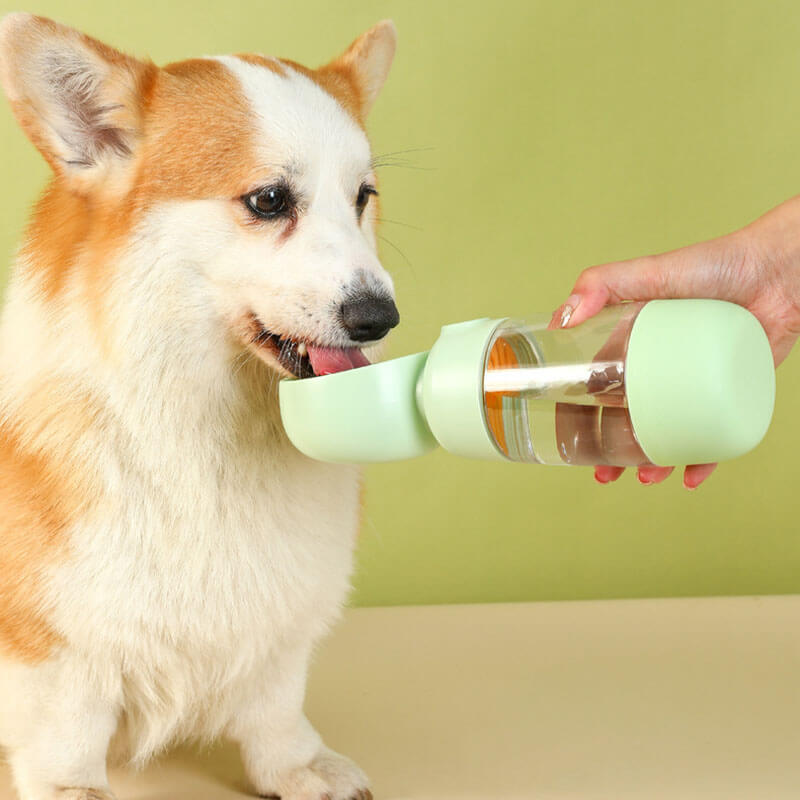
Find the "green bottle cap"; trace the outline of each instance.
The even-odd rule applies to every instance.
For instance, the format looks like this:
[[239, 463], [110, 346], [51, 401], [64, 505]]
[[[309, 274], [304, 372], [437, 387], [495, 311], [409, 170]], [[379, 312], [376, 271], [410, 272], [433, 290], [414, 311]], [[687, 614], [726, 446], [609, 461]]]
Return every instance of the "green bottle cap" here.
[[754, 448], [765, 435], [771, 420], [775, 397], [774, 362], [767, 337], [760, 323], [750, 312], [735, 304], [714, 300], [687, 299], [652, 301], [645, 305], [634, 322], [629, 341], [625, 371], [627, 401], [634, 431], [642, 449], [652, 463], [664, 466], [713, 462], [736, 457]]
[[483, 383], [486, 352], [493, 333], [504, 320], [483, 318], [444, 326], [429, 355], [419, 388], [420, 405], [432, 433], [444, 449], [454, 454], [475, 458], [504, 459], [488, 432], [484, 408]]

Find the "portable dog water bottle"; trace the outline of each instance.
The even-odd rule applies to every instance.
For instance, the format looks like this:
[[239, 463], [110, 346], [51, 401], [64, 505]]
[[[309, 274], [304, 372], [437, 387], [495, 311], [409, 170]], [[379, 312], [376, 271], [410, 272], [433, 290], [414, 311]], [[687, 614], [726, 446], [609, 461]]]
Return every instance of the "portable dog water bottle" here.
[[318, 378], [282, 381], [280, 389], [281, 413], [288, 436], [298, 449], [316, 459], [341, 462], [388, 461], [420, 455], [439, 444], [449, 452], [470, 457], [498, 458], [529, 463], [620, 466], [704, 463], [733, 458], [755, 448], [768, 429], [774, 405], [775, 375], [769, 342], [758, 320], [743, 308], [727, 302], [693, 299], [629, 303], [610, 307], [575, 328], [548, 330], [549, 314], [528, 320], [482, 319], [445, 326], [431, 351]]

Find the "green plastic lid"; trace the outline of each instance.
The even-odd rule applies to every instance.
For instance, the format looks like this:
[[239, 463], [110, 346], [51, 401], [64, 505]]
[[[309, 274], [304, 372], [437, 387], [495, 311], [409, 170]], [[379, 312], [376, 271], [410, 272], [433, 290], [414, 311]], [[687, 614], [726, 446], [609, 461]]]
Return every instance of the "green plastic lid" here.
[[324, 376], [298, 380], [283, 380], [280, 384], [280, 404], [282, 420], [287, 434], [294, 445], [303, 453], [318, 460], [345, 463], [365, 463], [398, 460], [421, 455], [436, 447], [436, 442], [417, 407], [416, 387], [428, 356], [427, 351], [409, 356]]
[[494, 331], [506, 319], [492, 319], [484, 318], [444, 326], [429, 354], [418, 392], [421, 409], [434, 436], [445, 450], [458, 455], [475, 458], [504, 459], [488, 432], [485, 417], [483, 391], [483, 382], [486, 351]]
[[652, 463], [662, 465], [707, 463], [736, 457], [754, 448], [767, 432], [773, 412], [775, 396], [774, 362], [767, 337], [760, 323], [750, 312], [737, 305], [716, 300], [687, 299], [652, 301], [645, 305], [635, 320], [629, 340], [625, 372], [625, 384], [629, 411], [639, 444]]

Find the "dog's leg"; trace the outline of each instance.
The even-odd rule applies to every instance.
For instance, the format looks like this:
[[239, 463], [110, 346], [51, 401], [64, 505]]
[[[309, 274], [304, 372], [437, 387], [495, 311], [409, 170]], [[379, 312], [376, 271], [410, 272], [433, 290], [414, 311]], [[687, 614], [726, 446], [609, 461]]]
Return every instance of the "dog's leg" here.
[[46, 662], [31, 666], [0, 660], [0, 734], [21, 800], [114, 800], [107, 783], [106, 752], [116, 725], [116, 703], [103, 698], [100, 676], [67, 651], [61, 651], [59, 655]]
[[367, 777], [354, 762], [325, 747], [319, 735], [302, 712], [310, 649], [310, 644], [291, 653], [281, 653], [279, 659], [261, 674], [230, 723], [227, 733], [240, 744], [246, 770], [259, 795], [266, 797], [279, 797], [283, 800], [371, 800]]

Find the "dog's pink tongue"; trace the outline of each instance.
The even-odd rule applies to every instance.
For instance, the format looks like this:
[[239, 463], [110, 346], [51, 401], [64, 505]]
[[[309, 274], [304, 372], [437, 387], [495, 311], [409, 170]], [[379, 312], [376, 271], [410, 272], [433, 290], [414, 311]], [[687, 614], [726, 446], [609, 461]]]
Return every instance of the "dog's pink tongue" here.
[[369, 361], [358, 348], [330, 348], [315, 346], [309, 344], [307, 349], [310, 362], [316, 376], [326, 375], [369, 365]]

